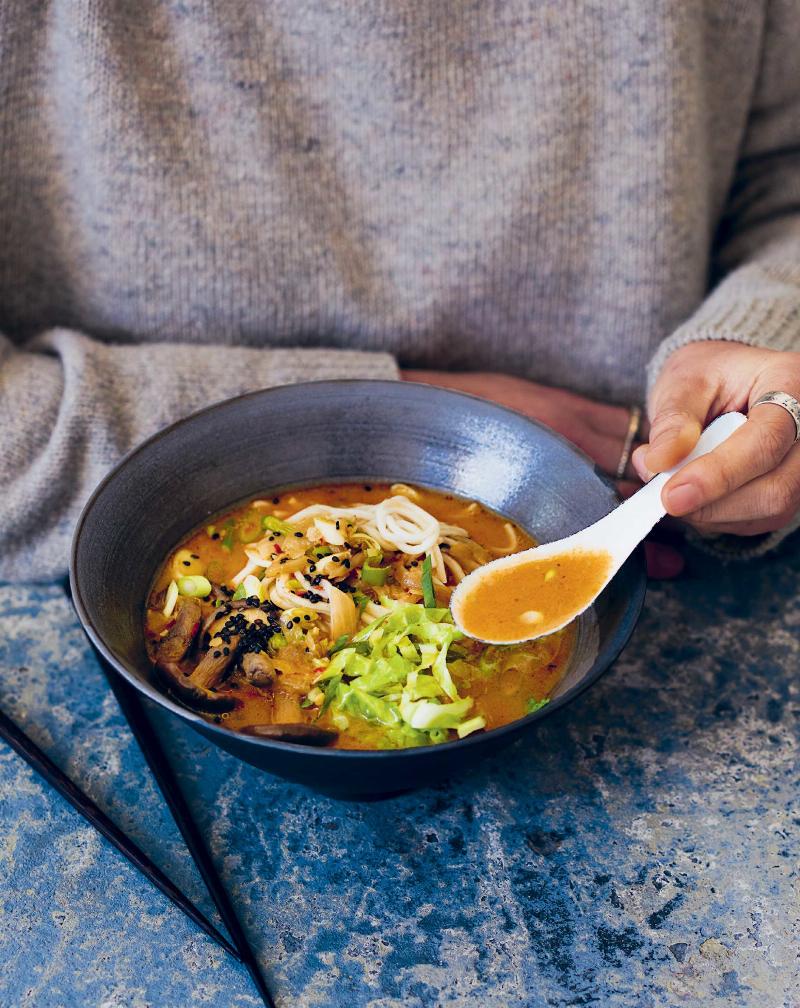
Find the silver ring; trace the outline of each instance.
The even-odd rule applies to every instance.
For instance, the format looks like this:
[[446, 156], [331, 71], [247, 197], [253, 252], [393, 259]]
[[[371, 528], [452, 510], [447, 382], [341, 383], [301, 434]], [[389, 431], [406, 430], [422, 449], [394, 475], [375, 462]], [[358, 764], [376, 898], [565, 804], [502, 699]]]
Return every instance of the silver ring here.
[[[615, 478], [619, 480], [623, 478], [631, 455], [633, 444], [640, 427], [642, 415], [642, 409], [635, 405], [630, 407], [628, 425], [620, 457], [615, 474]], [[798, 407], [800, 410], [800, 403]]]
[[786, 410], [794, 420], [796, 433], [795, 442], [800, 441], [800, 401], [788, 393], [777, 391], [771, 391], [761, 396], [750, 408], [751, 411], [755, 406], [766, 403], [771, 403], [779, 406]]

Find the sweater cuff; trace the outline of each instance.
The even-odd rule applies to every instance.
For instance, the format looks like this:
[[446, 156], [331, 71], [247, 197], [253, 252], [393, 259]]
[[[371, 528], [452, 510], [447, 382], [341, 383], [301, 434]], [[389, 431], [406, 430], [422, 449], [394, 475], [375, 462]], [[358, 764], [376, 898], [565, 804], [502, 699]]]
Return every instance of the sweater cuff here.
[[719, 284], [694, 314], [671, 335], [662, 342], [647, 367], [647, 384], [649, 393], [668, 357], [679, 348], [698, 341], [722, 340], [780, 351], [796, 350], [800, 345], [800, 266], [794, 261], [777, 262], [769, 260], [753, 263], [735, 270]]
[[261, 361], [255, 356], [252, 377], [247, 383], [248, 390], [266, 386], [273, 386], [334, 379], [399, 379], [400, 375], [396, 360], [388, 353], [339, 349], [323, 349], [289, 348], [254, 352], [261, 355]]
[[777, 548], [786, 538], [800, 527], [800, 515], [798, 515], [788, 527], [762, 536], [740, 536], [732, 535], [702, 536], [690, 529], [686, 533], [686, 541], [703, 552], [711, 555], [724, 562], [746, 561], [764, 556]]

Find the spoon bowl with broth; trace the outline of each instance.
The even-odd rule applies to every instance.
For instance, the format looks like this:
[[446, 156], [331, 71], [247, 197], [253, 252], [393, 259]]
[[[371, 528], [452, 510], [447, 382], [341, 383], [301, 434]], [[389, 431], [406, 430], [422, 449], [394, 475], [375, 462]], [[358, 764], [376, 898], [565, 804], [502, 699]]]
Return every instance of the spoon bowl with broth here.
[[747, 420], [741, 413], [732, 412], [720, 416], [706, 428], [693, 451], [673, 469], [655, 476], [649, 483], [600, 520], [566, 538], [493, 561], [472, 572], [458, 585], [451, 598], [451, 611], [456, 625], [468, 636], [488, 643], [509, 644], [533, 640], [560, 630], [591, 606], [636, 547], [666, 513], [660, 494], [667, 481], [687, 463], [714, 450]]

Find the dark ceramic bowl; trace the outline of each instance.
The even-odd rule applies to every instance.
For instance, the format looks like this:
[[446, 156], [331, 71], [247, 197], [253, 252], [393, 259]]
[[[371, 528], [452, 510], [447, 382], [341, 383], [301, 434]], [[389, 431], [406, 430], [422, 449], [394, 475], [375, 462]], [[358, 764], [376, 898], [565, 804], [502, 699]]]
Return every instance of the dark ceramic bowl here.
[[210, 723], [163, 694], [151, 681], [143, 634], [144, 603], [156, 570], [170, 550], [188, 533], [237, 502], [290, 487], [337, 481], [400, 481], [421, 484], [475, 499], [521, 524], [541, 542], [567, 536], [609, 512], [617, 503], [614, 491], [589, 460], [558, 435], [520, 415], [476, 398], [423, 385], [398, 382], [330, 381], [265, 390], [214, 405], [162, 431], [128, 455], [98, 487], [83, 512], [75, 532], [71, 565], [72, 591], [78, 614], [96, 650], [134, 687], [230, 753], [265, 770], [325, 792], [354, 798], [408, 789], [460, 771], [519, 737], [538, 721], [568, 703], [609, 667], [629, 638], [642, 605], [646, 580], [641, 552], [628, 560], [598, 601], [591, 616], [581, 619], [576, 650], [564, 680], [549, 704], [540, 711], [504, 727], [435, 746], [392, 751], [357, 751], [322, 749], [250, 737]]

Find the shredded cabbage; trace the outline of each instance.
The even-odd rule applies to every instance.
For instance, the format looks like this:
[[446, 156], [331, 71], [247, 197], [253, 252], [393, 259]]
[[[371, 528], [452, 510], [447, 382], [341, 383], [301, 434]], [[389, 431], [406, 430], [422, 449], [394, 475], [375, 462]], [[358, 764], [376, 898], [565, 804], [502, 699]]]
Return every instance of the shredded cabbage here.
[[450, 729], [466, 734], [486, 725], [480, 716], [467, 719], [474, 702], [472, 697], [460, 697], [446, 664], [449, 646], [463, 636], [453, 623], [449, 610], [413, 604], [394, 604], [390, 612], [372, 622], [344, 643], [337, 641], [326, 669], [316, 681], [325, 694], [325, 711], [330, 707], [332, 717], [355, 716], [383, 726], [392, 745], [429, 744], [446, 740]]

